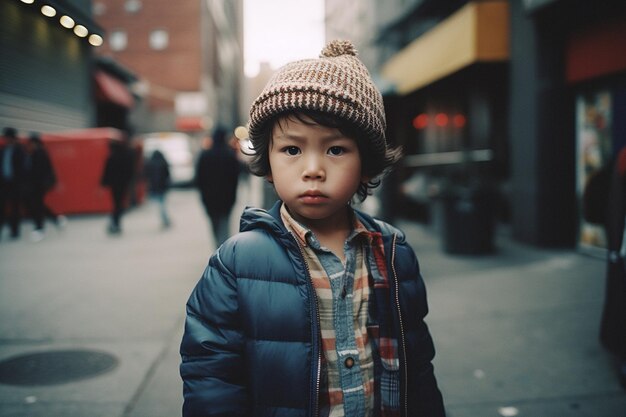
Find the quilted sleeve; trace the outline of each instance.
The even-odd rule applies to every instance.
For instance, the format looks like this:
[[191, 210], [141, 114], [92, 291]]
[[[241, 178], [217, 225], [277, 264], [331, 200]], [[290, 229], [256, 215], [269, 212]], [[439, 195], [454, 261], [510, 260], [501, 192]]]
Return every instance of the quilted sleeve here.
[[244, 367], [243, 350], [243, 338], [238, 312], [237, 280], [221, 260], [218, 251], [210, 260], [206, 269], [187, 302], [185, 328], [180, 350], [182, 360], [180, 371], [183, 382], [183, 417], [226, 416], [243, 416], [247, 414], [248, 404]]

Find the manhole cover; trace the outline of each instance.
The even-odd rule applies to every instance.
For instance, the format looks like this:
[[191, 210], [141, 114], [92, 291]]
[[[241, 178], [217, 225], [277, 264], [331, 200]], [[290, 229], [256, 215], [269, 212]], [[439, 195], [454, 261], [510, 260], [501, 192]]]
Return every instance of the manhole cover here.
[[28, 386], [60, 384], [92, 377], [102, 374], [111, 370], [118, 364], [118, 360], [112, 355], [101, 352], [85, 350], [64, 350], [60, 351], [51, 351], [34, 353], [13, 357], [0, 362], [0, 383], [15, 385], [24, 385]]

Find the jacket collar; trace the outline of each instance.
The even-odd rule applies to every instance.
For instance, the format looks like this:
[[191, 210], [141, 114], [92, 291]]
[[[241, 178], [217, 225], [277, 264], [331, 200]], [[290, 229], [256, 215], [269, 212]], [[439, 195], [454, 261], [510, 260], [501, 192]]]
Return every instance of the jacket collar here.
[[[289, 233], [282, 221], [280, 213], [280, 209], [282, 201], [278, 200], [270, 210], [248, 207], [243, 212], [240, 222], [240, 231], [248, 231], [258, 229], [264, 229], [280, 237], [289, 235]], [[398, 242], [404, 242], [404, 234], [398, 229], [382, 221], [375, 219], [367, 214], [355, 209], [355, 213], [358, 218], [368, 230], [379, 232], [382, 234], [384, 242], [390, 239], [395, 233]]]
[[280, 236], [288, 233], [280, 217], [280, 207], [281, 201], [277, 201], [272, 208], [268, 210], [252, 207], [247, 207], [245, 208], [240, 220], [240, 232], [249, 231], [259, 229], [264, 229], [275, 234]]

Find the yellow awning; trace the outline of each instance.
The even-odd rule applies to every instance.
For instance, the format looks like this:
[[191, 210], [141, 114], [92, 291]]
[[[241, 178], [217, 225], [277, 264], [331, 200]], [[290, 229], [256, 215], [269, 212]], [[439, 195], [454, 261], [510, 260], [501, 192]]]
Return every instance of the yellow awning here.
[[395, 55], [382, 67], [381, 76], [393, 85], [396, 93], [406, 94], [440, 79], [476, 62], [489, 62], [506, 61], [509, 57], [509, 6], [507, 1], [490, 1], [470, 2], [432, 29], [415, 40]]

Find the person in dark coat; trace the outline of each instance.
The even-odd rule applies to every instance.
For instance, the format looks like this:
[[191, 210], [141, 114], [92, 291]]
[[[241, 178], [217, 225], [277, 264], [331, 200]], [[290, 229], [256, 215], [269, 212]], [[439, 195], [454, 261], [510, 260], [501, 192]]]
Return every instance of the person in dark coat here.
[[236, 155], [226, 141], [226, 131], [219, 126], [213, 133], [211, 146], [201, 152], [196, 165], [195, 183], [200, 193], [202, 203], [211, 222], [217, 247], [229, 237], [229, 220], [231, 211], [236, 199], [238, 180], [240, 169], [240, 164]]
[[600, 327], [600, 339], [603, 345], [616, 356], [618, 364], [618, 376], [621, 384], [626, 390], [626, 247], [625, 230], [626, 202], [626, 146], [618, 153], [612, 174], [609, 190], [609, 195], [606, 228], [608, 251], [605, 300]]
[[161, 151], [155, 150], [150, 157], [145, 163], [144, 168], [144, 175], [147, 182], [150, 197], [157, 202], [159, 209], [162, 227], [167, 229], [171, 224], [166, 208], [165, 197], [170, 185], [170, 175], [168, 163], [165, 157]]
[[10, 231], [12, 238], [18, 238], [20, 233], [21, 207], [23, 188], [25, 151], [18, 141], [17, 134], [17, 130], [11, 127], [5, 127], [2, 135], [5, 140], [6, 146], [0, 150], [0, 236], [8, 213], [9, 217]]
[[37, 241], [43, 239], [44, 223], [46, 217], [50, 218], [55, 225], [60, 226], [64, 221], [64, 216], [59, 216], [55, 213], [45, 204], [44, 199], [45, 195], [54, 187], [57, 181], [56, 175], [48, 153], [45, 148], [39, 134], [31, 133], [27, 147], [27, 154], [25, 160], [24, 184], [26, 202], [33, 220], [35, 228], [32, 235], [33, 240]]
[[108, 228], [109, 233], [116, 234], [121, 232], [121, 218], [123, 214], [125, 201], [134, 172], [134, 156], [125, 141], [111, 141], [110, 146], [110, 154], [106, 161], [103, 174], [101, 180], [102, 185], [110, 188], [113, 205], [110, 224]]

